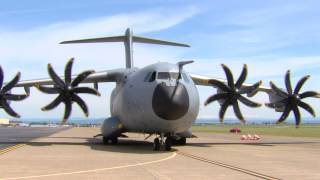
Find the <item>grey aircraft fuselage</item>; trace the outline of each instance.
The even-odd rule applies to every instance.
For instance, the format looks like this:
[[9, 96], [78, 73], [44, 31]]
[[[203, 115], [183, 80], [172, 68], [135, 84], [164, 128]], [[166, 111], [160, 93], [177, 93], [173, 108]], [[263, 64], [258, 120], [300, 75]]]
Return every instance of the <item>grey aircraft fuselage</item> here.
[[[122, 80], [117, 83], [111, 95], [110, 109], [112, 117], [116, 117], [121, 125], [126, 131], [148, 133], [152, 134], [161, 133], [169, 133], [174, 134], [188, 131], [193, 123], [195, 121], [199, 111], [199, 95], [196, 87], [189, 75], [182, 68], [181, 72], [181, 76], [177, 82], [179, 68], [177, 64], [165, 63], [156, 63], [140, 69], [132, 68], [127, 70]], [[102, 128], [102, 134], [107, 135], [111, 133], [110, 130]], [[109, 125], [107, 119], [104, 124]]]

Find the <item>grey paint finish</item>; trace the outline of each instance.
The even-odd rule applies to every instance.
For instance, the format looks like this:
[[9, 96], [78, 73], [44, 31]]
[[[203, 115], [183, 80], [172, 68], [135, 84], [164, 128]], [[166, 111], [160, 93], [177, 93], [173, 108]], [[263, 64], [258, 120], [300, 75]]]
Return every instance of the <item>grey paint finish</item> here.
[[[111, 111], [112, 116], [118, 117], [126, 129], [133, 132], [156, 133], [175, 133], [187, 131], [195, 120], [199, 111], [199, 96], [196, 88], [189, 76], [188, 83], [183, 79], [178, 82], [185, 86], [187, 92], [191, 98], [189, 98], [189, 107], [186, 113], [181, 117], [175, 120], [169, 121], [158, 116], [154, 111], [152, 107], [152, 99], [155, 89], [159, 84], [164, 83], [167, 85], [176, 85], [175, 79], [156, 79], [151, 82], [145, 81], [145, 77], [152, 72], [178, 72], [178, 67], [176, 64], [164, 63], [158, 63], [139, 69], [132, 69], [131, 71], [127, 71], [125, 80], [118, 82], [116, 87], [112, 94]], [[185, 71], [181, 72], [185, 74]]]
[[[189, 47], [188, 45], [179, 43], [135, 36], [134, 37], [129, 27], [123, 36], [119, 36], [67, 41], [61, 43], [63, 44], [76, 43], [91, 43], [114, 42], [123, 42], [125, 46], [126, 60], [126, 68], [105, 71], [94, 73], [87, 78], [84, 83], [116, 82], [116, 86], [111, 93], [110, 106], [111, 117], [106, 120], [102, 129], [102, 134], [109, 135], [115, 132], [116, 126], [132, 132], [151, 133], [191, 134], [190, 127], [195, 120], [199, 112], [199, 96], [196, 85], [210, 85], [207, 80], [212, 79], [225, 83], [225, 80], [206, 76], [202, 76], [190, 74], [181, 69], [182, 77], [178, 83], [175, 77], [161, 78], [150, 79], [152, 74], [156, 75], [158, 72], [175, 73], [179, 73], [179, 68], [178, 64], [184, 64], [185, 62], [174, 64], [164, 62], [152, 64], [140, 69], [133, 67], [133, 42], [185, 47]], [[177, 84], [183, 89], [173, 96], [172, 101], [168, 98], [162, 102], [161, 106], [170, 106], [170, 108], [164, 108], [160, 114], [155, 111], [155, 106], [159, 106], [159, 101], [155, 104], [152, 103], [155, 96], [159, 99], [164, 98], [172, 93], [171, 89], [175, 89]], [[38, 79], [36, 80], [22, 81], [16, 86], [21, 87], [29, 87], [37, 84], [44, 85], [53, 85], [51, 79]], [[157, 95], [156, 88], [161, 85], [168, 88], [163, 89], [165, 93]], [[266, 88], [261, 88], [258, 90], [270, 93], [270, 89]], [[163, 117], [161, 114], [167, 114]], [[180, 112], [175, 114], [178, 110]]]

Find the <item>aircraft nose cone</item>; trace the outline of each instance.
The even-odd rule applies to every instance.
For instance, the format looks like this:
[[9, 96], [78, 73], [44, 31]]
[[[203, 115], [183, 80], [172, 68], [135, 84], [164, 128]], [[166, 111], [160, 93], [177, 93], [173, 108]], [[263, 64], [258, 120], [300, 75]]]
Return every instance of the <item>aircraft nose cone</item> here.
[[189, 98], [188, 93], [184, 85], [180, 83], [176, 86], [168, 86], [164, 83], [160, 83], [162, 84], [158, 84], [154, 91], [152, 102], [152, 106], [154, 111], [157, 115], [163, 119], [168, 120], [175, 120], [185, 115], [187, 112], [189, 108]]

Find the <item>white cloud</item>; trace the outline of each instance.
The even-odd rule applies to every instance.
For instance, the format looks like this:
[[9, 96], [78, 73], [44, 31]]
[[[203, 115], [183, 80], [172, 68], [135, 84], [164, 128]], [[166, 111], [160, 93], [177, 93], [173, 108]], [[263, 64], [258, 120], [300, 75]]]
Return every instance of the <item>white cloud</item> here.
[[[43, 77], [47, 77], [46, 66], [49, 61], [57, 71], [62, 75], [65, 64], [70, 57], [75, 57], [74, 73], [89, 69], [102, 70], [124, 67], [124, 49], [122, 43], [108, 44], [103, 44], [59, 45], [58, 43], [65, 40], [84, 38], [89, 38], [102, 36], [119, 35], [123, 34], [127, 27], [131, 27], [135, 32], [140, 33], [152, 32], [166, 29], [181, 23], [196, 13], [196, 9], [192, 8], [169, 10], [157, 9], [139, 13], [123, 14], [105, 17], [102, 17], [75, 22], [61, 22], [23, 31], [15, 32], [0, 32], [0, 61], [5, 73], [5, 79], [9, 80], [18, 70], [22, 70], [22, 79], [30, 79]], [[63, 105], [52, 112], [41, 112], [40, 108], [53, 100], [54, 96], [44, 95], [32, 89], [31, 97], [22, 102], [11, 104], [23, 117], [61, 117], [63, 113]], [[135, 54], [134, 58], [137, 65], [145, 65], [153, 63], [158, 59], [174, 59], [179, 56], [180, 51], [174, 51], [174, 49], [165, 49], [160, 48], [156, 50], [154, 48], [146, 46], [135, 46], [134, 50]], [[91, 117], [107, 117], [109, 114], [109, 97], [114, 84], [100, 85], [103, 96], [99, 98], [94, 98], [90, 96], [84, 96], [90, 108]], [[74, 108], [73, 117], [83, 116], [78, 107]], [[2, 115], [7, 116], [4, 112]]]

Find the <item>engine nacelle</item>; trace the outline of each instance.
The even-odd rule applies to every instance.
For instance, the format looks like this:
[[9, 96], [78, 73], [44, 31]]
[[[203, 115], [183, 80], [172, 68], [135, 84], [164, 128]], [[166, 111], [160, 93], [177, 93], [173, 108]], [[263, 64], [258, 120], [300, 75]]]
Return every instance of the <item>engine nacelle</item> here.
[[281, 103], [276, 103], [276, 102], [278, 102], [282, 100], [283, 99], [285, 99], [274, 92], [273, 91], [269, 93], [268, 92], [269, 98], [269, 102], [271, 103], [275, 103], [277, 104], [276, 105], [271, 107], [272, 108], [274, 108], [276, 112], [283, 112], [285, 108], [285, 104]]
[[123, 128], [124, 129], [122, 124], [117, 117], [111, 117], [106, 119], [105, 119], [101, 127], [102, 136], [105, 137], [111, 138], [112, 137], [117, 137], [123, 132]]

